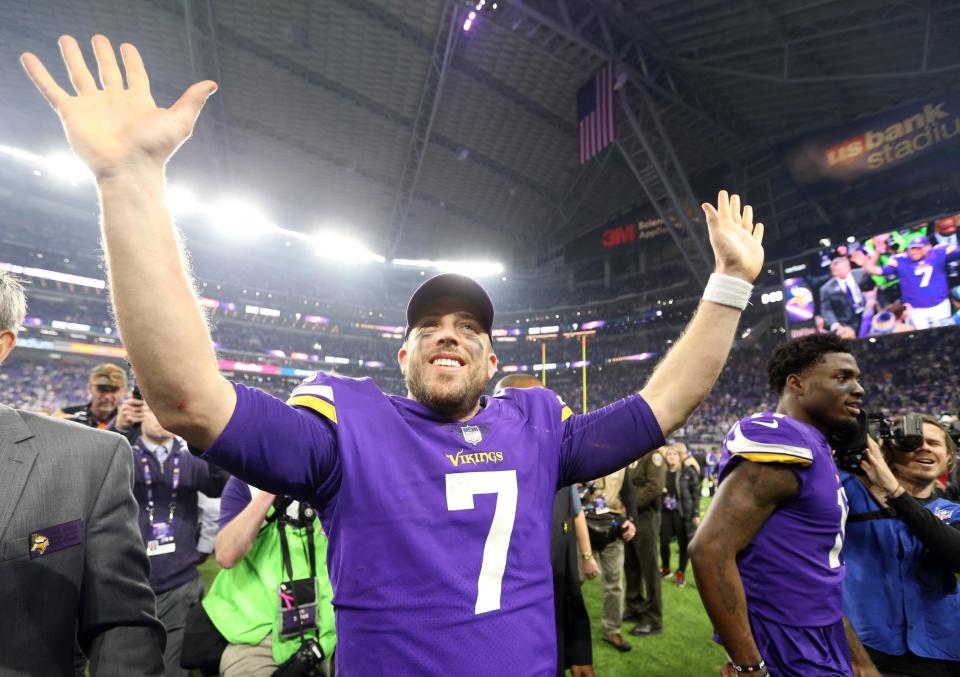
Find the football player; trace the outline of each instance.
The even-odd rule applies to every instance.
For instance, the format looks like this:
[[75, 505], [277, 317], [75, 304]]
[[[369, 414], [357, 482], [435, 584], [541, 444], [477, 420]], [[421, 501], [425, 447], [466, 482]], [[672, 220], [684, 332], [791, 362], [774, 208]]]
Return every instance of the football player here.
[[691, 544], [690, 553], [701, 597], [730, 659], [724, 674], [756, 673], [788, 677], [851, 676], [851, 648], [860, 675], [879, 675], [853, 632], [848, 645], [842, 611], [843, 541], [847, 502], [825, 433], [832, 427], [854, 424], [865, 392], [859, 383], [860, 371], [846, 341], [831, 333], [805, 336], [778, 347], [767, 366], [769, 383], [779, 396], [777, 411], [758, 413], [737, 422], [725, 439], [720, 461], [719, 488]]
[[20, 57], [28, 74], [59, 115], [74, 152], [92, 170], [100, 194], [104, 243], [118, 324], [144, 396], [165, 428], [184, 437], [199, 454], [261, 489], [306, 501], [317, 507], [329, 539], [329, 571], [335, 594], [338, 672], [356, 675], [556, 675], [556, 649], [549, 545], [553, 496], [559, 487], [605, 475], [664, 444], [664, 437], [680, 427], [713, 386], [726, 360], [742, 313], [763, 263], [762, 224], [753, 224], [752, 208], [721, 191], [716, 206], [703, 204], [717, 266], [694, 318], [640, 392], [589, 414], [575, 415], [547, 389], [508, 389], [502, 397], [484, 397], [484, 389], [498, 366], [491, 342], [493, 306], [480, 284], [454, 273], [427, 280], [411, 297], [407, 310], [407, 331], [397, 358], [408, 387], [408, 397], [387, 396], [369, 379], [353, 379], [318, 373], [296, 388], [287, 403], [221, 377], [166, 203], [164, 170], [167, 160], [188, 137], [215, 82], [193, 84], [170, 109], [156, 106], [141, 57], [133, 45], [121, 44], [126, 83], [109, 40], [99, 35], [92, 39], [101, 81], [98, 87], [76, 40], [66, 35], [58, 41], [75, 95], [63, 90], [33, 53]]
[[952, 311], [949, 295], [947, 266], [950, 262], [960, 260], [960, 248], [952, 245], [932, 246], [927, 236], [919, 235], [910, 240], [907, 252], [893, 256], [882, 266], [861, 249], [850, 258], [872, 275], [897, 276], [900, 283], [902, 300], [911, 307], [910, 317], [917, 330], [950, 324]]

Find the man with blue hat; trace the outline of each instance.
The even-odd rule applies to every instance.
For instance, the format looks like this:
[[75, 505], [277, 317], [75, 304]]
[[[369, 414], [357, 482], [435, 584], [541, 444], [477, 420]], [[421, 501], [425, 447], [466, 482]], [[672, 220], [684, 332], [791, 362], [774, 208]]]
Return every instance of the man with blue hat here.
[[902, 301], [910, 307], [910, 318], [915, 328], [922, 329], [947, 325], [952, 323], [947, 270], [948, 263], [960, 259], [960, 248], [952, 245], [932, 245], [926, 236], [918, 235], [910, 240], [907, 251], [889, 258], [882, 268], [878, 263], [876, 253], [872, 257], [861, 249], [852, 255], [851, 259], [872, 275], [896, 276], [900, 284]]

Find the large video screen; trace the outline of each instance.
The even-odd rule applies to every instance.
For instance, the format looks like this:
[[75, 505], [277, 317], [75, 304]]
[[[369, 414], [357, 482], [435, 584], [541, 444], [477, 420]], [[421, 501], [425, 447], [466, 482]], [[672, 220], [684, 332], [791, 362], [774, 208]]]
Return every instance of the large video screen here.
[[851, 238], [842, 243], [821, 242], [822, 247], [784, 262], [784, 299], [788, 330], [792, 337], [813, 333], [833, 331], [847, 339], [926, 329], [960, 323], [960, 211], [914, 223], [859, 239]]

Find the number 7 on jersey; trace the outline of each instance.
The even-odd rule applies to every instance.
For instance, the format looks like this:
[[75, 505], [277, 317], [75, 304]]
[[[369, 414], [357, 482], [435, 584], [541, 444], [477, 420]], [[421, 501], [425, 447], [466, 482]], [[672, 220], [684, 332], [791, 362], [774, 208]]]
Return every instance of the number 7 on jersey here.
[[492, 523], [485, 542], [479, 576], [475, 615], [499, 609], [501, 605], [502, 580], [504, 575], [508, 550], [516, 515], [518, 496], [517, 476], [514, 470], [453, 473], [446, 475], [446, 495], [448, 510], [474, 510], [474, 495], [495, 493], [497, 497]]

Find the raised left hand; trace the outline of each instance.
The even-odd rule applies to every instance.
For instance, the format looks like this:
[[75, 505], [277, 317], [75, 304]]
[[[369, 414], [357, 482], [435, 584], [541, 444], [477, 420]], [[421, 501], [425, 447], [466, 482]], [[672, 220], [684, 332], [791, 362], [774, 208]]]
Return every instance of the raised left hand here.
[[749, 204], [741, 208], [739, 195], [728, 196], [727, 191], [719, 191], [716, 207], [706, 202], [702, 205], [707, 221], [709, 237], [716, 261], [716, 272], [737, 277], [751, 283], [757, 278], [764, 262], [764, 251], [762, 245], [764, 227], [762, 223], [753, 224], [753, 209]]

